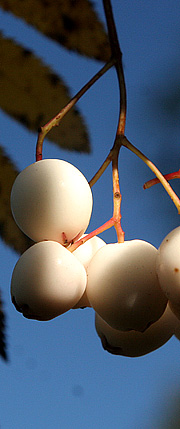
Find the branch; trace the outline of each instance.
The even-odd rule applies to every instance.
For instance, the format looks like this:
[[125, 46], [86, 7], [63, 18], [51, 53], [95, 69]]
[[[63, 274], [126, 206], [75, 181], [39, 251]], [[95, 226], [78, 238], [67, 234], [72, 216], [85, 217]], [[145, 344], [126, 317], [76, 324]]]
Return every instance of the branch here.
[[[171, 173], [164, 175], [164, 178], [168, 181], [172, 180], [173, 179], [180, 178], [180, 170], [176, 171], [178, 172]], [[159, 179], [155, 178], [153, 179], [152, 179], [146, 182], [143, 186], [144, 189], [147, 189], [151, 187], [156, 184], [160, 183]]]
[[95, 230], [83, 237], [78, 240], [79, 241], [72, 242], [71, 246], [69, 247], [68, 248], [69, 251], [72, 252], [78, 248], [78, 247], [82, 245], [87, 241], [97, 235], [109, 229], [114, 226], [114, 219], [112, 218], [106, 222]]
[[124, 134], [125, 130], [126, 116], [126, 88], [123, 68], [122, 61], [122, 54], [118, 40], [116, 28], [113, 16], [112, 8], [110, 0], [103, 0], [104, 9], [107, 23], [109, 39], [111, 48], [112, 56], [115, 60], [115, 65], [119, 84], [120, 94], [120, 107], [119, 120], [117, 129], [117, 133], [116, 135]]
[[178, 214], [180, 214], [180, 200], [166, 179], [154, 164], [140, 151], [128, 141], [126, 137], [124, 137], [122, 141], [122, 145], [127, 148], [132, 152], [138, 156], [151, 170], [156, 176], [158, 180], [159, 180], [174, 203], [178, 211]]
[[114, 61], [115, 60], [111, 59], [89, 80], [83, 87], [70, 101], [58, 114], [45, 125], [40, 128], [36, 147], [36, 161], [38, 161], [42, 159], [42, 152], [43, 142], [45, 137], [50, 130], [54, 127], [59, 125], [62, 119], [70, 110], [77, 102], [90, 88], [93, 84], [111, 68], [114, 64]]

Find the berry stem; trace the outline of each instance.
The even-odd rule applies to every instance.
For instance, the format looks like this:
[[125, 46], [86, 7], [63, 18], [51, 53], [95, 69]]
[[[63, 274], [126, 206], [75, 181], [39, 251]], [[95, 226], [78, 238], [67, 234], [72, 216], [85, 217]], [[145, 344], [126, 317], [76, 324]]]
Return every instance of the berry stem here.
[[[180, 176], [180, 170], [176, 171], [178, 172], [175, 172], [164, 175], [164, 177], [167, 181], [178, 178], [179, 180]], [[155, 178], [153, 179], [152, 179], [146, 182], [143, 186], [144, 189], [147, 189], [155, 185], [156, 184], [160, 183], [160, 180], [156, 178]]]
[[58, 126], [63, 117], [65, 116], [76, 103], [91, 87], [97, 80], [101, 77], [114, 65], [115, 61], [115, 60], [111, 59], [89, 80], [81, 89], [70, 101], [60, 112], [45, 125], [41, 127], [40, 126], [36, 147], [36, 161], [42, 160], [42, 150], [44, 139], [47, 134], [53, 127]]
[[119, 176], [118, 167], [118, 161], [121, 144], [121, 137], [124, 136], [126, 120], [126, 108], [127, 103], [126, 96], [126, 88], [123, 68], [122, 61], [122, 54], [119, 43], [117, 33], [110, 0], [103, 0], [104, 9], [108, 30], [109, 39], [111, 48], [112, 56], [115, 60], [115, 67], [116, 69], [119, 87], [120, 100], [119, 117], [115, 140], [114, 145], [108, 159], [111, 158], [112, 162], [112, 169], [113, 191], [113, 204], [114, 208], [113, 213], [114, 226], [116, 231], [118, 242], [124, 242], [124, 233], [121, 226], [121, 204], [122, 198], [120, 190]]
[[119, 85], [120, 95], [120, 109], [118, 126], [117, 131], [117, 135], [124, 134], [125, 130], [126, 116], [126, 103], [127, 105], [126, 96], [126, 88], [123, 68], [122, 61], [122, 54], [119, 43], [115, 24], [112, 10], [111, 1], [109, 0], [103, 0], [104, 11], [105, 13], [108, 30], [108, 33], [112, 56], [115, 60], [115, 66]]
[[180, 200], [166, 179], [154, 164], [140, 151], [128, 141], [126, 137], [124, 137], [121, 144], [125, 147], [127, 148], [139, 157], [151, 170], [156, 176], [159, 181], [165, 189], [168, 194], [174, 203], [178, 211], [178, 214], [180, 214]]
[[93, 237], [103, 232], [108, 229], [109, 229], [114, 226], [114, 219], [112, 218], [105, 223], [99, 227], [95, 230], [85, 236], [81, 238], [77, 241], [76, 242], [71, 244], [71, 246], [67, 249], [71, 252], [73, 252], [75, 250], [80, 246]]
[[113, 204], [114, 208], [113, 213], [114, 226], [116, 231], [118, 242], [120, 243], [124, 242], [124, 233], [121, 226], [121, 204], [122, 198], [120, 190], [119, 179], [118, 163], [119, 149], [121, 148], [117, 148], [117, 149], [118, 150], [114, 151], [114, 154], [112, 162], [112, 168], [113, 188]]
[[113, 150], [111, 150], [108, 155], [107, 157], [101, 166], [89, 182], [90, 187], [92, 188], [93, 185], [97, 182], [104, 172], [111, 162], [112, 160]]

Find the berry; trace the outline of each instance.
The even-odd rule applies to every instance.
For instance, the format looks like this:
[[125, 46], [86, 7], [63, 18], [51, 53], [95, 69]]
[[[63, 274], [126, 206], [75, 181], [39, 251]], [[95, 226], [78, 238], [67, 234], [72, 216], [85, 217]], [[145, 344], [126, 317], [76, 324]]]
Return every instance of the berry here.
[[167, 303], [167, 299], [160, 288], [156, 272], [156, 263], [157, 249], [149, 243], [139, 240], [133, 240], [122, 243], [108, 244], [100, 249], [93, 257], [88, 267], [87, 272], [88, 279], [86, 288], [87, 296], [91, 305], [98, 314], [112, 327], [123, 331], [132, 330], [143, 331], [153, 323], [160, 318], [164, 311]]
[[175, 328], [177, 319], [171, 311], [168, 304], [166, 309], [161, 317], [154, 323], [143, 333], [135, 331], [124, 332], [116, 330], [111, 327], [96, 313], [95, 320], [95, 325], [97, 333], [101, 340], [103, 348], [110, 353], [117, 355], [121, 355], [131, 357], [137, 357], [142, 356], [155, 350], [159, 348], [167, 342], [171, 338], [174, 333]]
[[174, 334], [176, 338], [180, 341], [180, 322], [179, 318], [175, 318], [177, 319], [177, 322], [174, 330]]
[[23, 170], [17, 177], [13, 185], [11, 195], [11, 205], [12, 213], [17, 224], [22, 231], [34, 241], [50, 240], [57, 241], [64, 245], [67, 245], [74, 239], [81, 236], [87, 228], [90, 220], [92, 209], [92, 195], [90, 187], [86, 179], [78, 169], [66, 161], [54, 159], [46, 159], [34, 163]]
[[18, 311], [22, 312], [25, 317], [40, 320], [49, 320], [69, 310], [79, 301], [85, 290], [86, 286], [86, 272], [83, 266], [74, 255], [70, 253], [67, 249], [57, 242], [49, 241], [44, 241], [35, 244], [26, 251], [20, 258], [15, 266], [12, 276], [11, 285], [11, 293], [12, 301]]
[[171, 309], [178, 319], [179, 321], [180, 319], [180, 306], [179, 302], [177, 303], [169, 301], [169, 304]]
[[160, 285], [163, 291], [169, 300], [171, 308], [176, 315], [176, 316], [180, 318], [180, 227], [173, 230], [165, 237], [160, 246], [158, 250], [157, 261], [156, 268], [157, 266], [157, 274], [159, 279]]
[[[106, 243], [100, 238], [96, 236], [94, 236], [82, 245], [77, 248], [73, 253], [83, 265], [84, 266], [86, 270], [92, 258], [97, 251], [98, 250], [102, 247], [106, 245]], [[75, 306], [74, 309], [78, 308], [87, 307], [91, 307], [90, 303], [89, 303], [87, 295], [86, 290], [85, 290], [84, 294], [80, 300]]]
[[77, 248], [73, 253], [84, 266], [86, 270], [92, 258], [97, 251], [102, 247], [106, 245], [106, 244], [100, 237], [96, 236], [94, 236], [86, 242]]

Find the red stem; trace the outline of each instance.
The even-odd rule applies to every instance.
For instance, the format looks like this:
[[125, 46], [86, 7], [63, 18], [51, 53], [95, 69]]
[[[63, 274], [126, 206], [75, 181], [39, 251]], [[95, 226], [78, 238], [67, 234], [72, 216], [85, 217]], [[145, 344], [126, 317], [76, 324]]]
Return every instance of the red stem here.
[[[168, 181], [169, 181], [173, 179], [180, 178], [180, 168], [177, 172], [171, 173], [164, 175], [164, 178]], [[147, 189], [151, 187], [156, 184], [160, 183], [159, 179], [155, 178], [153, 179], [152, 179], [146, 182], [143, 186], [144, 189]]]
[[95, 230], [85, 236], [81, 238], [70, 246], [68, 249], [71, 253], [72, 252], [78, 248], [80, 246], [93, 237], [103, 232], [108, 229], [110, 229], [113, 225], [114, 227], [114, 219], [112, 218], [105, 223], [101, 226], [99, 227]]

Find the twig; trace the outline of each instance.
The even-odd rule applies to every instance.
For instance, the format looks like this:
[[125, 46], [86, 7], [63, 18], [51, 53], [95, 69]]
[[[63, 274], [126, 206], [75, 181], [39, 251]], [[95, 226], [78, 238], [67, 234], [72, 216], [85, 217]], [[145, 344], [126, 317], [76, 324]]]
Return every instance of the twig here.
[[[180, 178], [180, 170], [176, 171], [178, 172], [171, 173], [164, 175], [164, 178], [168, 181], [172, 180], [173, 179]], [[156, 184], [160, 183], [159, 179], [155, 178], [153, 179], [152, 179], [146, 182], [143, 186], [144, 189], [147, 189], [155, 185]]]
[[115, 65], [119, 84], [120, 94], [120, 108], [118, 125], [117, 130], [117, 135], [124, 134], [125, 130], [126, 116], [126, 103], [127, 105], [126, 96], [126, 88], [123, 68], [122, 61], [122, 54], [119, 43], [115, 24], [113, 16], [112, 8], [110, 0], [103, 0], [104, 10], [105, 12], [109, 38], [111, 48], [112, 56], [116, 61], [115, 60]]
[[111, 59], [89, 80], [83, 87], [70, 101], [58, 114], [45, 125], [39, 128], [38, 138], [36, 146], [36, 161], [38, 161], [42, 159], [42, 151], [43, 143], [44, 139], [47, 134], [53, 127], [58, 126], [63, 117], [65, 116], [76, 103], [89, 89], [98, 79], [102, 76], [113, 66], [115, 61]]
[[122, 198], [120, 190], [118, 164], [119, 153], [121, 145], [121, 136], [124, 136], [126, 120], [126, 87], [125, 83], [123, 67], [122, 62], [122, 54], [119, 43], [115, 24], [110, 0], [103, 0], [104, 10], [105, 12], [109, 38], [111, 48], [112, 56], [115, 60], [115, 64], [119, 86], [120, 101], [119, 116], [118, 123], [114, 145], [107, 158], [107, 160], [112, 159], [112, 167], [113, 189], [113, 214], [114, 226], [116, 230], [118, 242], [124, 242], [124, 233], [121, 226], [121, 204]]
[[151, 170], [155, 174], [157, 178], [161, 183], [170, 197], [174, 203], [178, 211], [178, 214], [180, 214], [180, 200], [166, 179], [154, 164], [140, 151], [128, 141], [126, 137], [124, 137], [122, 141], [122, 145], [127, 148], [132, 152], [138, 156]]
[[71, 246], [67, 249], [71, 252], [72, 252], [78, 248], [80, 246], [93, 237], [109, 229], [114, 226], [114, 219], [112, 218], [106, 222], [95, 230], [83, 237], [82, 237], [77, 241], [71, 244]]

